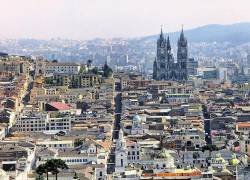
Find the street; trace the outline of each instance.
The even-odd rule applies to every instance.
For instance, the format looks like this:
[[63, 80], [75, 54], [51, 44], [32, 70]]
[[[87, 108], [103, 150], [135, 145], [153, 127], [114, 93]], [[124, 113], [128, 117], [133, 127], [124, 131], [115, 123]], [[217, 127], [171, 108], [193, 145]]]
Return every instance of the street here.
[[112, 174], [115, 170], [115, 140], [118, 139], [119, 135], [120, 125], [121, 116], [122, 108], [122, 104], [121, 100], [122, 100], [121, 94], [122, 93], [118, 92], [115, 98], [115, 116], [113, 132], [112, 136], [113, 144], [112, 148], [111, 148], [109, 157], [107, 167], [107, 172], [108, 174]]

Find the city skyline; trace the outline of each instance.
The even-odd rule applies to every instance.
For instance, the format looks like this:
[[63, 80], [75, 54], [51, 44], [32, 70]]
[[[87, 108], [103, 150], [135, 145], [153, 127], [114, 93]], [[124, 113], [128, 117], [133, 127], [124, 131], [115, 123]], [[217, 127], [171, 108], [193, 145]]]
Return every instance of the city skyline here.
[[26, 0], [20, 1], [14, 0], [8, 1], [2, 0], [0, 10], [1, 19], [0, 26], [3, 27], [0, 32], [0, 39], [11, 38], [24, 38], [47, 39], [61, 37], [59, 38], [78, 39], [109, 38], [122, 37], [126, 38], [131, 37], [137, 37], [155, 34], [159, 32], [159, 27], [163, 24], [164, 32], [180, 31], [182, 23], [185, 29], [189, 29], [209, 24], [230, 24], [242, 22], [248, 22], [250, 19], [250, 14], [248, 10], [250, 3], [246, 0], [235, 1], [231, 0], [220, 0], [219, 2], [215, 0], [205, 1], [201, 3], [197, 0], [182, 1], [180, 0], [175, 1], [163, 0], [154, 1], [150, 0], [145, 1], [139, 0], [135, 1], [129, 0], [109, 0], [101, 1], [95, 0], [91, 1], [87, 0], [77, 0], [73, 1], [63, 0], [55, 0], [52, 2], [48, 0], [39, 1]]

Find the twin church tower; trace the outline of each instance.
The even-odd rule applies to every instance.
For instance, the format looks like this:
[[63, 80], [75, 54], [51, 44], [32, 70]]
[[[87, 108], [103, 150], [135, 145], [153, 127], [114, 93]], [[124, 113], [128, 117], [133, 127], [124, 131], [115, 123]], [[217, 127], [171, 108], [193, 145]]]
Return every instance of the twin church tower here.
[[171, 47], [170, 43], [169, 36], [167, 37], [167, 41], [163, 34], [162, 29], [158, 40], [157, 41], [157, 54], [155, 60], [153, 64], [153, 79], [158, 80], [180, 81], [186, 81], [187, 79], [187, 69], [188, 53], [187, 40], [184, 35], [183, 29], [182, 29], [178, 42], [177, 58], [177, 62], [174, 61], [174, 59], [173, 55], [171, 51]]

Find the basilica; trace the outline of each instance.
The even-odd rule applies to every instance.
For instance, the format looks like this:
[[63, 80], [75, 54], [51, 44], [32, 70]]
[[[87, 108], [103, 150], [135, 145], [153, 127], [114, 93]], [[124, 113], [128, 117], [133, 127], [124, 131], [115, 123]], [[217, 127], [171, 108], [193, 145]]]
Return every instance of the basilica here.
[[177, 58], [177, 62], [175, 62], [173, 55], [171, 51], [171, 47], [169, 37], [168, 35], [167, 39], [166, 39], [163, 34], [162, 29], [159, 38], [157, 41], [157, 53], [153, 66], [153, 79], [158, 80], [182, 81], [187, 81], [187, 68], [188, 52], [187, 41], [184, 35], [183, 29], [182, 29], [178, 42]]

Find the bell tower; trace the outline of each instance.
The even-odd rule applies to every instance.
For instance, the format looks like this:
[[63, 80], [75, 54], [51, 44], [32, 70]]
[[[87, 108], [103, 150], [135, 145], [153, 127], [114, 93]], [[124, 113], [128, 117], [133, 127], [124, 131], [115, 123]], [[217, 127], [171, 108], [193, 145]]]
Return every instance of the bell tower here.
[[116, 143], [117, 145], [116, 144], [115, 157], [115, 171], [118, 172], [123, 172], [125, 171], [125, 167], [128, 165], [127, 158], [127, 151], [126, 142], [123, 135], [123, 131], [124, 130], [120, 129], [119, 134], [119, 138]]
[[179, 79], [182, 80], [187, 80], [187, 67], [188, 53], [188, 49], [187, 40], [184, 35], [183, 28], [182, 26], [182, 30], [178, 41], [177, 60], [177, 62], [179, 66], [180, 70], [179, 75]]

